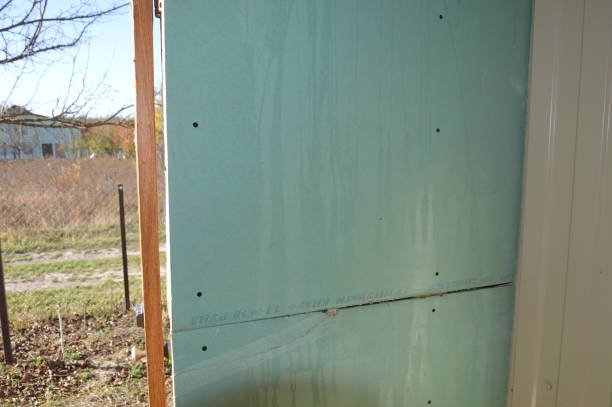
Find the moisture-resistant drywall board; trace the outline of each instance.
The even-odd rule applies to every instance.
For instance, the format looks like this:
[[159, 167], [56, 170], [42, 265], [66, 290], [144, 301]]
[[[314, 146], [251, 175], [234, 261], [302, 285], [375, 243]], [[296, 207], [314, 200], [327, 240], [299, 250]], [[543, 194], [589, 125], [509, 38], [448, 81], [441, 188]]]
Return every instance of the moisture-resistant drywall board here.
[[412, 299], [343, 309], [335, 316], [320, 312], [219, 326], [177, 333], [173, 338], [173, 347], [182, 353], [174, 359], [176, 406], [261, 407], [274, 406], [365, 407], [380, 406], [501, 407], [505, 405], [513, 307], [513, 286], [503, 286], [422, 299]]
[[168, 211], [172, 321], [174, 331], [391, 298], [508, 281], [514, 276], [519, 216], [531, 0], [472, 0], [457, 2], [402, 0], [357, 0], [280, 2], [269, 0], [183, 0], [164, 3], [165, 97], [167, 129]]

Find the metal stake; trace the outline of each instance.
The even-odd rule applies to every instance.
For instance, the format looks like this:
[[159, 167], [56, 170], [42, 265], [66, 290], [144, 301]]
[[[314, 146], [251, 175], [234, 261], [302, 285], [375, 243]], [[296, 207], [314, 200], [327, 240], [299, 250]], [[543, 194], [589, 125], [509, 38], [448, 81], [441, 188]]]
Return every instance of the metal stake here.
[[121, 246], [122, 254], [123, 278], [124, 286], [124, 290], [125, 304], [126, 310], [130, 310], [129, 283], [128, 270], [127, 247], [126, 239], [125, 222], [124, 196], [123, 185], [119, 183], [118, 188], [119, 209], [120, 219]]
[[1, 244], [0, 245], [0, 323], [2, 334], [5, 362], [9, 365], [14, 363], [10, 338], [9, 325], [8, 311], [5, 288]]

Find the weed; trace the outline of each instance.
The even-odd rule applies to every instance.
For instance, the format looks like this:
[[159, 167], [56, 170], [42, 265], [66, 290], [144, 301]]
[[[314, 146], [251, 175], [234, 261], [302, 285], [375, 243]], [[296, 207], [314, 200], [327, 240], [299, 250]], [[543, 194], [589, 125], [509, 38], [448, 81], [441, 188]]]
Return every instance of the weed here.
[[73, 361], [82, 360], [86, 359], [87, 356], [83, 353], [79, 352], [69, 352], [64, 355], [64, 359], [67, 361]]
[[130, 373], [130, 378], [135, 379], [139, 379], [145, 377], [146, 372], [146, 368], [144, 364], [140, 363], [138, 363], [131, 368]]
[[77, 376], [82, 380], [89, 380], [93, 378], [94, 378], [94, 376], [91, 372], [87, 371], [85, 371], [81, 373]]
[[33, 366], [38, 367], [42, 366], [45, 362], [45, 359], [41, 357], [36, 357], [36, 358], [31, 361], [33, 362], [31, 362]]

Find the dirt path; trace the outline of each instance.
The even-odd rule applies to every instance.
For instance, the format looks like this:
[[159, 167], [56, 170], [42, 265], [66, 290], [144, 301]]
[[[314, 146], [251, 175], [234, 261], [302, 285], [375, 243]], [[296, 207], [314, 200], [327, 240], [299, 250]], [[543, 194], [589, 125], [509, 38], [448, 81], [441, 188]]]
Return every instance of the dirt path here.
[[[57, 289], [81, 286], [88, 286], [100, 284], [110, 279], [114, 281], [122, 281], [122, 270], [111, 270], [85, 276], [81, 276], [73, 274], [61, 273], [48, 273], [35, 280], [10, 280], [5, 282], [5, 287], [8, 292], [29, 292], [47, 289]], [[140, 270], [130, 272], [129, 276], [140, 277]], [[165, 275], [166, 270], [162, 266], [160, 275]]]
[[[87, 272], [86, 274], [53, 272], [47, 273], [33, 279], [9, 280], [5, 282], [7, 292], [23, 292], [36, 291], [46, 289], [57, 289], [80, 286], [88, 286], [100, 284], [110, 279], [114, 281], [122, 281], [122, 270], [112, 270], [102, 269], [98, 272]], [[6, 262], [5, 264], [14, 266], [18, 265], [39, 264], [50, 264], [67, 261], [76, 261], [121, 258], [121, 251], [117, 248], [86, 251], [67, 250], [50, 252], [36, 253], [28, 253], [29, 259], [12, 261]], [[140, 276], [140, 269], [130, 271], [129, 276]], [[140, 255], [140, 251], [128, 251], [128, 255]], [[165, 252], [165, 245], [160, 246], [160, 252]], [[161, 274], [164, 275], [166, 271], [165, 267], [161, 267]]]
[[[121, 250], [118, 248], [112, 248], [110, 249], [104, 249], [88, 251], [77, 251], [69, 249], [60, 251], [53, 251], [38, 253], [28, 253], [29, 259], [23, 260], [7, 261], [5, 258], [5, 264], [15, 265], [19, 265], [43, 263], [50, 263], [66, 261], [91, 260], [121, 257]], [[128, 255], [140, 255], [140, 252], [135, 250], [128, 250]], [[160, 252], [166, 252], [166, 247], [164, 245], [159, 248]]]

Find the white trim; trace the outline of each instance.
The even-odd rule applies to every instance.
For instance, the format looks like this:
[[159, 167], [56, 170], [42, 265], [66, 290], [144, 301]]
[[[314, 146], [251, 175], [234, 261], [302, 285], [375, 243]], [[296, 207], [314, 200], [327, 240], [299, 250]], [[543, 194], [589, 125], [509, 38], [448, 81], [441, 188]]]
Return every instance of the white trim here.
[[612, 253], [612, 149], [609, 142], [612, 129], [612, 2], [608, 0], [535, 0], [527, 148], [524, 181], [524, 199], [517, 290], [512, 365], [508, 405], [516, 407], [612, 407]]
[[572, 196], [581, 60], [584, 3], [580, 0], [536, 0], [534, 5], [529, 100], [523, 194], [523, 205], [520, 250], [518, 268], [512, 365], [510, 379], [508, 405], [516, 407], [540, 407], [555, 406], [563, 320], [564, 294], [567, 275]]

